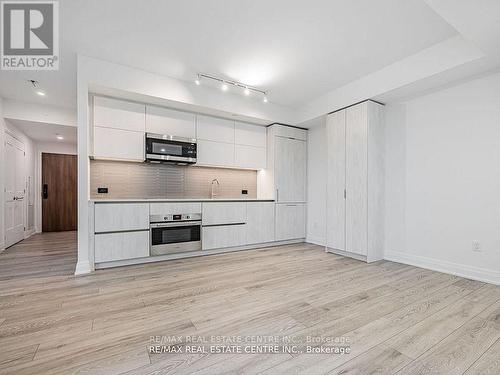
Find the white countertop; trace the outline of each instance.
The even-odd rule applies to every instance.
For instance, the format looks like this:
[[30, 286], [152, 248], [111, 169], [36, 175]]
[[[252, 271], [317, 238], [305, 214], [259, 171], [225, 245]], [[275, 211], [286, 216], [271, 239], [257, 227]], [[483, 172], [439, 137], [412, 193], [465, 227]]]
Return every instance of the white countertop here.
[[216, 198], [212, 199], [208, 198], [184, 198], [174, 199], [154, 198], [146, 199], [148, 198], [140, 199], [123, 199], [101, 198], [94, 199], [90, 199], [90, 202], [99, 203], [139, 202], [274, 202], [274, 199], [267, 199], [245, 198]]

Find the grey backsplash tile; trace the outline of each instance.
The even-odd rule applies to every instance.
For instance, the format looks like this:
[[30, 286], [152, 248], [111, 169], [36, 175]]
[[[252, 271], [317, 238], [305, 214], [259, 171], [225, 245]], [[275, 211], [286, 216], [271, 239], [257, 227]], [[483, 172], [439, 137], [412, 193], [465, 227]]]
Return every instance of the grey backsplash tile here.
[[[217, 197], [222, 198], [256, 198], [257, 192], [257, 171], [187, 166], [180, 166], [164, 164], [159, 164], [90, 160], [90, 182], [91, 198], [130, 199], [153, 198], [210, 198], [211, 188], [211, 182], [215, 177], [220, 181]], [[102, 194], [97, 193], [97, 187], [108, 187], [108, 194]], [[248, 195], [241, 195], [242, 189], [248, 190]]]

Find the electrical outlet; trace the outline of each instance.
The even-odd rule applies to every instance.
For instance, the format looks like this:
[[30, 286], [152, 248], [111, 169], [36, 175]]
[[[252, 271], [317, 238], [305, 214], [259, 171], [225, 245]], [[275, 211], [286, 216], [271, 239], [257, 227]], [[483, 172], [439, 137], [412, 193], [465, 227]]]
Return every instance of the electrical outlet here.
[[481, 245], [480, 241], [474, 240], [472, 242], [472, 250], [475, 252], [480, 252], [482, 251], [481, 246]]

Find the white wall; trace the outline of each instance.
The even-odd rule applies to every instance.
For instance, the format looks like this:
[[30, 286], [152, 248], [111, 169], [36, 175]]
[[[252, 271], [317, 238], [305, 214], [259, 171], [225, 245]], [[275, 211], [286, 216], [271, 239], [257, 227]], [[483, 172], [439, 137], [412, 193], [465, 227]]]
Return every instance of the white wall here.
[[[386, 258], [500, 284], [500, 74], [494, 74], [400, 104], [386, 106], [387, 126], [386, 205]], [[482, 252], [472, 252], [473, 240], [481, 241]]]
[[326, 131], [326, 117], [320, 117], [316, 122], [308, 131], [307, 180], [307, 193], [308, 197], [307, 214], [307, 228], [306, 241], [320, 245], [326, 245], [326, 188], [327, 156]]

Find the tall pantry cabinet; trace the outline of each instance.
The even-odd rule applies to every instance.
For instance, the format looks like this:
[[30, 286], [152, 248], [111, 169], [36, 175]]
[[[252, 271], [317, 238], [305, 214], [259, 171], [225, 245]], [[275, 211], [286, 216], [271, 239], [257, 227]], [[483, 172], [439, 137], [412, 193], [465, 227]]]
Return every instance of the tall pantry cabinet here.
[[327, 167], [327, 250], [370, 262], [383, 259], [384, 233], [384, 139], [383, 106], [373, 101], [367, 101], [327, 115]]

